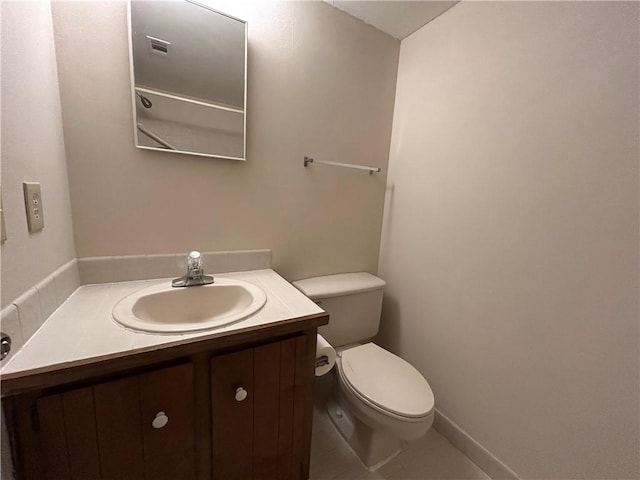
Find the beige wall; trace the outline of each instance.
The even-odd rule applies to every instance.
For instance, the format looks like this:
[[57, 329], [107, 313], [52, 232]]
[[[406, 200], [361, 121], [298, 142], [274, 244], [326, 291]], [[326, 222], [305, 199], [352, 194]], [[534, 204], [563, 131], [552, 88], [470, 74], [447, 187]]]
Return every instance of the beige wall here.
[[[358, 270], [376, 271], [377, 266], [399, 47], [398, 41], [321, 2], [228, 2], [227, 11], [249, 21], [248, 162], [220, 160], [138, 150], [133, 147], [125, 2], [60, 2], [54, 4], [54, 19], [76, 244], [79, 257], [189, 251], [273, 248], [273, 267], [291, 280], [308, 276]], [[302, 167], [304, 155], [327, 160], [375, 165], [384, 168], [381, 175], [321, 166]]]
[[[2, 279], [1, 292], [2, 306], [7, 305], [19, 295], [75, 256], [72, 224], [60, 107], [60, 101], [50, 5], [48, 1], [32, 2], [1, 2], [1, 27], [2, 31], [1, 54], [2, 69], [1, 82], [2, 125], [1, 130], [1, 177], [3, 202], [8, 239], [1, 246], [1, 263]], [[45, 227], [42, 231], [28, 234], [22, 187], [22, 181], [40, 182], [44, 209]]]
[[388, 281], [381, 340], [421, 369], [435, 391], [437, 408], [524, 478], [639, 478], [638, 292], [639, 30], [639, 3], [610, 2], [464, 2], [402, 41], [379, 274]]

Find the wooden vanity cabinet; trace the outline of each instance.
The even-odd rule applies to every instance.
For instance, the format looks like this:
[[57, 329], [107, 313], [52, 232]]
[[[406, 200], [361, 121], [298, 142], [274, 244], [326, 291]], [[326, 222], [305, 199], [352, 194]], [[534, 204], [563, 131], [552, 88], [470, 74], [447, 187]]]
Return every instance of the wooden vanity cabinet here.
[[315, 328], [306, 332], [287, 336], [277, 341], [259, 340], [242, 345], [192, 353], [192, 355], [113, 374], [107, 380], [95, 383], [77, 382], [34, 391], [4, 398], [5, 414], [10, 433], [17, 480], [291, 480], [308, 478], [313, 399], [315, 332]]

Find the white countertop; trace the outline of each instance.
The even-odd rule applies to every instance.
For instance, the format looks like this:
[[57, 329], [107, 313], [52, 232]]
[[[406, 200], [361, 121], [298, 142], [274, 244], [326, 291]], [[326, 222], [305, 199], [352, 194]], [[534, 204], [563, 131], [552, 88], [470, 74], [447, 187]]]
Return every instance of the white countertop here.
[[82, 286], [75, 291], [46, 321], [21, 349], [0, 369], [1, 374], [25, 373], [31, 370], [119, 353], [132, 353], [139, 349], [192, 338], [203, 338], [246, 328], [266, 325], [315, 314], [322, 314], [324, 311], [271, 269], [220, 274], [215, 277], [239, 279], [256, 284], [266, 292], [267, 300], [262, 309], [244, 320], [225, 326], [205, 331], [180, 334], [163, 334], [139, 332], [128, 330], [113, 320], [111, 314], [114, 305], [122, 298], [138, 290], [154, 285], [170, 281], [170, 279], [136, 281]]

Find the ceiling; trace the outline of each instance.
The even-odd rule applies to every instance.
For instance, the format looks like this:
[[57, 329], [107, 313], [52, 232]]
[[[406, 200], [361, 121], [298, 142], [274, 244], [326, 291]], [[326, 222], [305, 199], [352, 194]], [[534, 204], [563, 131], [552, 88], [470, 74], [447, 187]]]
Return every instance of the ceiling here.
[[323, 0], [327, 3], [400, 40], [408, 36], [453, 6], [458, 1], [355, 1]]

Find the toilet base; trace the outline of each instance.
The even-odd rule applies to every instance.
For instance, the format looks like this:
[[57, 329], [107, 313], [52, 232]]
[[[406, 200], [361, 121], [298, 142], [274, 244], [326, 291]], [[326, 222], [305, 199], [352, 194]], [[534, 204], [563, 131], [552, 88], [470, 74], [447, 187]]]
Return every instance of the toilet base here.
[[406, 448], [406, 443], [389, 435], [376, 431], [352, 414], [348, 408], [341, 392], [336, 392], [327, 403], [327, 412], [331, 421], [338, 431], [366, 468], [370, 471], [375, 471], [394, 458]]

